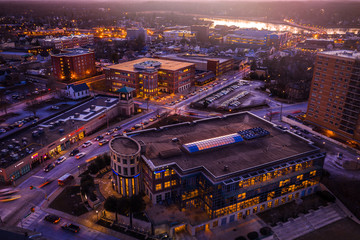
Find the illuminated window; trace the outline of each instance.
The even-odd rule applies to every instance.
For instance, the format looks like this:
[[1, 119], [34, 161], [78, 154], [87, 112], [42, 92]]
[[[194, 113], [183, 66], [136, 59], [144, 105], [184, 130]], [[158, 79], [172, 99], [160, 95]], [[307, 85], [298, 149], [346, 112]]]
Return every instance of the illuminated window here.
[[155, 190], [158, 191], [162, 189], [162, 188], [161, 184], [156, 184]]
[[316, 174], [316, 170], [310, 172], [310, 177], [314, 177]]
[[170, 186], [170, 181], [168, 181], [164, 183], [164, 188], [169, 188]]
[[289, 183], [291, 181], [289, 179], [285, 179], [287, 180], [280, 181], [279, 186], [280, 187], [282, 187]]
[[284, 204], [286, 201], [286, 197], [284, 197], [281, 199], [281, 203]]
[[267, 207], [267, 208], [271, 208], [272, 206], [272, 202], [268, 202]]
[[172, 176], [173, 175], [176, 173], [175, 170], [172, 169], [171, 172]]
[[172, 180], [171, 183], [172, 186], [175, 186], [177, 184], [176, 181], [177, 180]]
[[238, 200], [240, 200], [245, 199], [246, 195], [246, 193], [243, 193], [238, 195]]
[[299, 175], [298, 177], [297, 175], [297, 181], [299, 181], [303, 179], [303, 175]]
[[156, 173], [155, 175], [155, 179], [160, 179], [161, 177], [161, 173]]
[[276, 199], [274, 203], [275, 206], [278, 206], [279, 202], [279, 199]]
[[170, 171], [168, 170], [167, 169], [164, 173], [165, 178], [166, 177], [170, 175]]
[[258, 209], [258, 207], [254, 207], [253, 209], [253, 213], [256, 213]]

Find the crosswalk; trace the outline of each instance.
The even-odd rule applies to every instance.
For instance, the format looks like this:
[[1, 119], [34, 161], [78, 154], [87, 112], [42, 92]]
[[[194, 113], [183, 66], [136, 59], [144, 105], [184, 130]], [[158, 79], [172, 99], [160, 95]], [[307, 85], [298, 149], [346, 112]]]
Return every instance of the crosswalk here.
[[29, 228], [32, 224], [32, 223], [40, 221], [45, 217], [46, 213], [39, 208], [40, 207], [35, 207], [35, 211], [26, 216], [25, 215], [23, 219], [21, 219], [17, 225], [19, 227], [31, 230], [34, 230]]

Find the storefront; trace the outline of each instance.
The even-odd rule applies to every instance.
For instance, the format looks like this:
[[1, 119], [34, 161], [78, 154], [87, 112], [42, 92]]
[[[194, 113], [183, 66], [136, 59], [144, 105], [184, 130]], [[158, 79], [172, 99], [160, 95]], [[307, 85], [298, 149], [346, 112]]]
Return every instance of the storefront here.
[[82, 127], [62, 138], [55, 143], [49, 146], [48, 149], [50, 149], [48, 152], [49, 155], [53, 157], [59, 154], [63, 151], [67, 149], [73, 144], [82, 139], [85, 137], [84, 127]]

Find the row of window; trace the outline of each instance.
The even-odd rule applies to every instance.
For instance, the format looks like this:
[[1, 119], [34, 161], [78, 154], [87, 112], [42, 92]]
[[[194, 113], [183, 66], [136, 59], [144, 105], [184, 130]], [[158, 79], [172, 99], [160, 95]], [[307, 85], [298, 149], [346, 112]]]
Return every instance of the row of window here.
[[159, 190], [170, 188], [171, 186], [175, 186], [177, 185], [177, 181], [176, 180], [173, 180], [169, 181], [163, 183], [165, 184], [160, 183], [155, 185], [155, 191], [161, 191]]

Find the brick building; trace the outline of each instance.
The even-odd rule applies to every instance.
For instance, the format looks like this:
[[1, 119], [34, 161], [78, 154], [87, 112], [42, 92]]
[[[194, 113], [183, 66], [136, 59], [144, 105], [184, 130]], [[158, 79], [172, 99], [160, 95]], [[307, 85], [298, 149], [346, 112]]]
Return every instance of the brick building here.
[[131, 87], [135, 89], [138, 96], [144, 97], [151, 96], [156, 96], [158, 92], [173, 93], [177, 93], [182, 92], [194, 84], [195, 66], [193, 63], [182, 62], [159, 59], [142, 58], [136, 60], [110, 66], [106, 71], [106, 79], [109, 90], [116, 91], [122, 87], [125, 86]]
[[312, 83], [311, 88], [309, 101], [306, 118], [307, 121], [322, 128], [328, 136], [332, 136], [347, 140], [354, 141], [360, 144], [360, 59], [360, 52], [339, 50], [337, 51], [330, 51], [318, 53], [316, 58]]
[[86, 49], [67, 49], [66, 51], [64, 50], [59, 54], [55, 54], [51, 55], [53, 74], [57, 79], [66, 81], [70, 81], [82, 79], [89, 77], [94, 76], [96, 72], [95, 61], [95, 56], [94, 52]]

